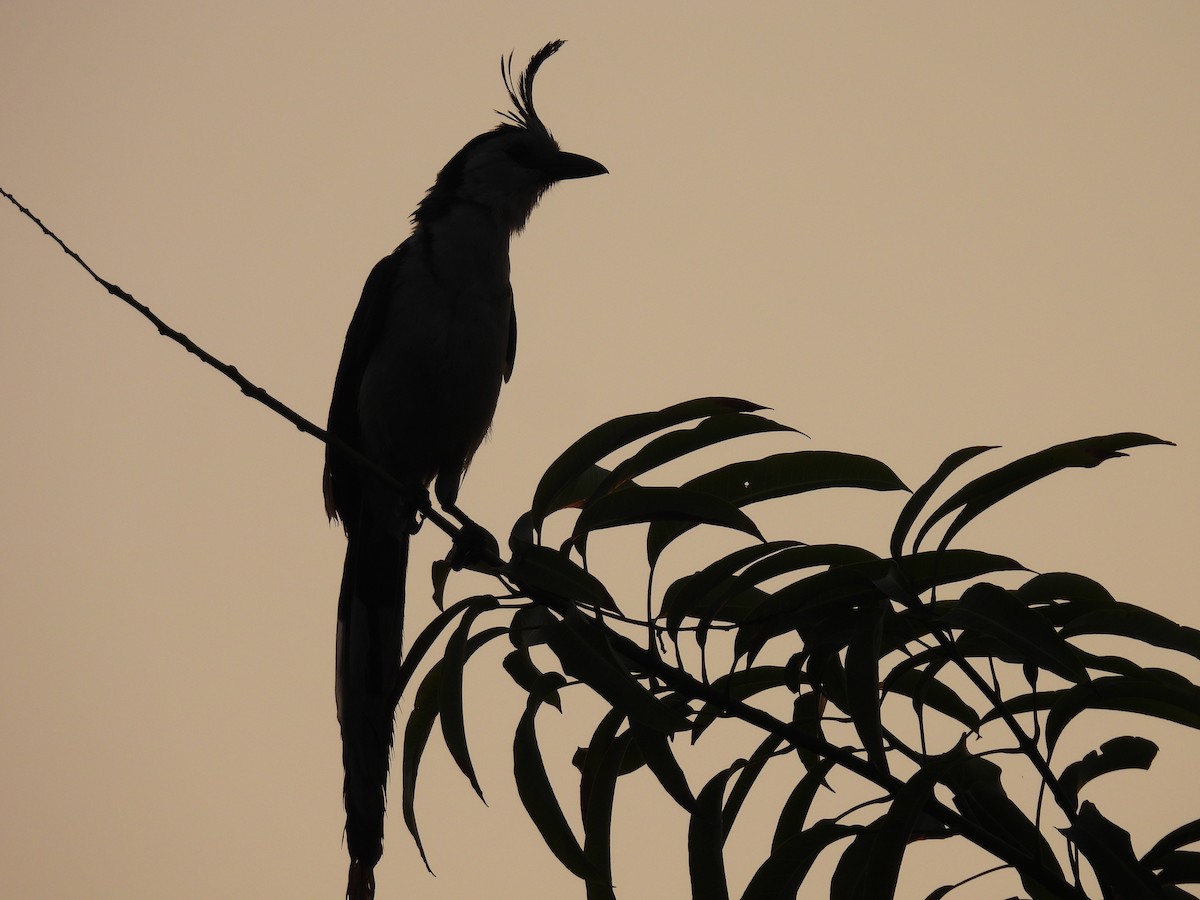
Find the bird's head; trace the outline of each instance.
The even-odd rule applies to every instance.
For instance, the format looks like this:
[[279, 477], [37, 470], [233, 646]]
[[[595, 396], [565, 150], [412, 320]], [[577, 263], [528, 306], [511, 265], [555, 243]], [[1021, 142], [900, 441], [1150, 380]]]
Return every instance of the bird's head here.
[[502, 76], [513, 107], [512, 111], [499, 113], [506, 120], [492, 130], [473, 138], [441, 169], [435, 183], [414, 213], [413, 220], [417, 226], [431, 223], [461, 203], [480, 205], [493, 213], [513, 232], [521, 229], [544, 192], [556, 182], [608, 173], [607, 169], [593, 159], [562, 150], [536, 112], [533, 99], [534, 80], [541, 65], [564, 44], [557, 39], [536, 52], [519, 78], [513, 79], [511, 54], [501, 61]]

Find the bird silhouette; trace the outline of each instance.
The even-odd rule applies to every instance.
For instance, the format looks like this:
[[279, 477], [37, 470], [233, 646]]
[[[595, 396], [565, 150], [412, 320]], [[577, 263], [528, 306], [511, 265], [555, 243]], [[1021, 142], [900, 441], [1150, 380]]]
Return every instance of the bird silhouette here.
[[541, 48], [514, 80], [511, 54], [500, 63], [512, 109], [495, 128], [470, 140], [447, 162], [413, 214], [411, 235], [371, 270], [348, 330], [332, 396], [327, 431], [389, 473], [392, 485], [332, 445], [327, 448], [324, 481], [326, 512], [344, 526], [348, 541], [338, 604], [335, 689], [343, 749], [346, 838], [350, 864], [346, 896], [351, 900], [369, 900], [375, 895], [374, 868], [382, 854], [386, 792], [401, 658], [408, 546], [419, 525], [418, 506], [432, 484], [439, 505], [458, 520], [467, 554], [489, 538], [455, 505], [464, 474], [490, 427], [501, 387], [513, 373], [517, 332], [510, 273], [510, 238], [522, 229], [544, 192], [556, 182], [602, 174], [608, 170], [591, 158], [562, 151], [534, 109], [533, 84], [541, 65], [564, 45], [559, 39]]

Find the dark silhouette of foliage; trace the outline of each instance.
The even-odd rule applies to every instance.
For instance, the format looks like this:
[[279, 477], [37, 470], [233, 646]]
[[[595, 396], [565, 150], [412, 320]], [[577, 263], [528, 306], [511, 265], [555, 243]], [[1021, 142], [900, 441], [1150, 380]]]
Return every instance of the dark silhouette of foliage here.
[[[529, 698], [514, 738], [514, 774], [521, 802], [557, 859], [585, 883], [588, 899], [613, 898], [610, 827], [620, 779], [644, 767], [691, 817], [687, 836], [692, 897], [730, 898], [721, 851], [744, 801], [766, 767], [787, 756], [802, 763], [759, 868], [742, 894], [743, 900], [796, 896], [818, 855], [836, 845], [832, 900], [893, 897], [907, 848], [917, 839], [968, 840], [995, 857], [995, 866], [928, 895], [935, 900], [995, 871], [1014, 870], [1031, 900], [1086, 897], [1096, 883], [1103, 898], [1188, 897], [1179, 885], [1196, 881], [1200, 819], [1169, 834], [1138, 860], [1127, 832], [1082, 796], [1091, 780], [1122, 769], [1149, 769], [1159, 748], [1142, 736], [1116, 735], [1078, 760], [1051, 759], [1058, 740], [1074, 718], [1091, 709], [1123, 710], [1200, 728], [1200, 688], [1174, 672], [1083, 650], [1073, 638], [1109, 634], [1200, 658], [1200, 633], [1111, 596], [1093, 580], [1069, 573], [1032, 574], [1012, 558], [949, 545], [967, 523], [1021, 488], [1068, 468], [1089, 468], [1139, 447], [1169, 442], [1129, 432], [1060, 444], [967, 480], [931, 510], [932, 497], [991, 447], [972, 447], [951, 454], [899, 511], [886, 557], [849, 545], [766, 540], [744, 508], [751, 503], [836, 487], [908, 491], [888, 466], [863, 456], [807, 449], [725, 465], [673, 487], [638, 483], [649, 471], [727, 440], [786, 428], [760, 415], [763, 407], [730, 398], [706, 398], [604, 423], [579, 439], [551, 464], [509, 538], [510, 559], [472, 567], [497, 579], [496, 592], [457, 602], [418, 637], [405, 663], [411, 674], [454, 620], [459, 623], [419, 688], [403, 742], [403, 809], [414, 838], [416, 770], [436, 716], [451, 755], [476, 789], [462, 718], [462, 670], [475, 647], [506, 635], [512, 646], [503, 667]], [[588, 566], [588, 538], [598, 530], [647, 525], [646, 560], [652, 578], [664, 548], [699, 524], [745, 534], [747, 545], [669, 583], [648, 620], [638, 620]], [[534, 726], [539, 712], [588, 691], [609, 707], [577, 758], [582, 844], [568, 821], [569, 801], [552, 789]], [[694, 788], [677, 759], [681, 749], [720, 719], [738, 719], [761, 732], [760, 746]], [[873, 799], [819, 819], [816, 810], [838, 770], [850, 771], [876, 790]], [[1015, 759], [1036, 774], [1042, 792], [1032, 813], [1010, 796], [1006, 779]], [[547, 542], [550, 518], [575, 512], [574, 520], [557, 546]], [[985, 735], [1003, 734], [1004, 746], [975, 751]], [[935, 550], [920, 547], [936, 525], [945, 524]], [[1048, 828], [1043, 798], [1067, 827]], [[767, 712], [790, 698], [791, 719]], [[440, 601], [449, 567], [435, 566]], [[489, 628], [472, 631], [485, 611]]]

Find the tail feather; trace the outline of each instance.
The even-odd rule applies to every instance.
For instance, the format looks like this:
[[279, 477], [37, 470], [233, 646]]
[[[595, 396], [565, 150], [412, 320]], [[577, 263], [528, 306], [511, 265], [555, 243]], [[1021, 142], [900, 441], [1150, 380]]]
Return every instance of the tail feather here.
[[388, 771], [393, 738], [397, 683], [401, 658], [405, 583], [409, 536], [363, 522], [350, 534], [339, 602], [336, 659], [336, 698], [343, 745], [344, 789], [347, 845], [351, 861], [347, 892], [348, 900], [370, 900], [374, 894], [373, 868], [381, 856]]

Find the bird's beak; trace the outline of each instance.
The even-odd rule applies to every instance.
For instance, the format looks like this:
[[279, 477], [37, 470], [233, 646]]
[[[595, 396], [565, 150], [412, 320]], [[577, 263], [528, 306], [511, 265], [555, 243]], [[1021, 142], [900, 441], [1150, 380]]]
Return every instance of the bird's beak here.
[[552, 182], [571, 179], [590, 177], [608, 173], [607, 168], [595, 160], [582, 155], [560, 151], [548, 161], [543, 170]]

